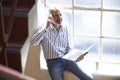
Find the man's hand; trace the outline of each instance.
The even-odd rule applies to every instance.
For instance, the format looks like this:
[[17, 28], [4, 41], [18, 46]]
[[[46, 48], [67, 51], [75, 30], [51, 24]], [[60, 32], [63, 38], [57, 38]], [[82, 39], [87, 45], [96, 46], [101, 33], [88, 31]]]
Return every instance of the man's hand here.
[[85, 53], [81, 55], [81, 56], [77, 58], [76, 62], [80, 62], [79, 61], [84, 59], [84, 56], [89, 52], [85, 52]]
[[51, 20], [54, 18], [50, 16], [49, 16], [46, 24], [46, 28], [48, 28], [50, 26], [51, 22]]

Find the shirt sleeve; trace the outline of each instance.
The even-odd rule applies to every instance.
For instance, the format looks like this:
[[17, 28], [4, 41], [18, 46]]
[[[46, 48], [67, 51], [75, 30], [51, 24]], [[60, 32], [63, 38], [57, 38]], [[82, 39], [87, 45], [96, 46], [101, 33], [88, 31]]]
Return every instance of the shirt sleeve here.
[[47, 31], [47, 30], [48, 29], [44, 28], [39, 27], [39, 28], [33, 35], [30, 41], [31, 44], [35, 46], [39, 44], [41, 41], [44, 35]]

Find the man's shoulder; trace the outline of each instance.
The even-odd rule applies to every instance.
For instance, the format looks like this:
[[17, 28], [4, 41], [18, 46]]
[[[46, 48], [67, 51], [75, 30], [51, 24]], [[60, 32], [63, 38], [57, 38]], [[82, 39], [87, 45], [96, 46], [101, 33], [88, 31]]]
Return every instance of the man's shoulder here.
[[64, 29], [68, 29], [67, 25], [63, 24], [61, 24], [62, 28]]

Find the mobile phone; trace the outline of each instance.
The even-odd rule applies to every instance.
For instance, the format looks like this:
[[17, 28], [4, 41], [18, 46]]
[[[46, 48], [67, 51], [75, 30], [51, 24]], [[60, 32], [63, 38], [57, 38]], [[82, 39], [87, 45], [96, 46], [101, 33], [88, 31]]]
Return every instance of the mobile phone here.
[[58, 26], [61, 25], [55, 22], [57, 21], [55, 21], [53, 16], [50, 14], [48, 20], [49, 21], [54, 24]]

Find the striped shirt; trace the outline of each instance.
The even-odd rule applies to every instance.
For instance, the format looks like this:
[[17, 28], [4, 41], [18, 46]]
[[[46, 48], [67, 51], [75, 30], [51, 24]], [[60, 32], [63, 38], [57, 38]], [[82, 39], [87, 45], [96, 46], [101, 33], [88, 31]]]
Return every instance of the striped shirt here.
[[40, 26], [37, 32], [32, 36], [31, 43], [33, 45], [39, 45], [37, 44], [41, 43], [43, 50], [43, 54], [44, 52], [45, 59], [51, 59], [58, 58], [63, 56], [70, 51], [72, 47], [71, 47], [70, 43], [71, 45], [70, 35], [68, 31], [67, 27], [63, 27], [62, 25], [59, 32], [55, 31], [57, 30], [53, 27], [52, 23], [47, 29], [45, 28], [43, 28]]

